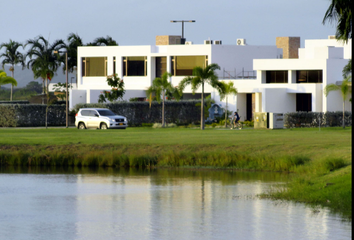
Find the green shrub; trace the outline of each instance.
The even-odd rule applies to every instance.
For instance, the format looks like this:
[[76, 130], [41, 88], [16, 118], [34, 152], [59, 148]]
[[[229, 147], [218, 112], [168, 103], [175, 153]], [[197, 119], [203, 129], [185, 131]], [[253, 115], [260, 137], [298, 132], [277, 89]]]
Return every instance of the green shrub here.
[[17, 123], [16, 113], [15, 111], [15, 107], [11, 105], [5, 104], [7, 105], [0, 105], [0, 127], [16, 127]]
[[254, 127], [254, 121], [253, 120], [251, 121], [245, 120], [247, 121], [242, 122], [244, 126], [250, 127]]

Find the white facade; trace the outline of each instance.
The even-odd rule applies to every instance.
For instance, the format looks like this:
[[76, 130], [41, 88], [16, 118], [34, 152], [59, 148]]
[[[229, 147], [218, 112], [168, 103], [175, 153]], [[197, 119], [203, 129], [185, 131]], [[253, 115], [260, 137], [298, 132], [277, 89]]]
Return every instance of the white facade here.
[[[228, 109], [232, 111], [238, 110], [242, 120], [250, 117], [250, 111], [261, 112], [276, 112], [283, 113], [296, 111], [299, 94], [310, 94], [311, 104], [310, 110], [315, 112], [342, 111], [342, 104], [340, 93], [332, 92], [326, 98], [323, 93], [324, 87], [329, 83], [334, 83], [342, 80], [342, 70], [351, 58], [351, 38], [346, 45], [331, 39], [323, 40], [305, 40], [305, 48], [299, 50], [299, 59], [280, 59], [283, 51], [275, 46], [229, 45], [214, 45], [208, 44], [145, 46], [126, 46], [78, 47], [78, 84], [76, 89], [72, 89], [70, 95], [70, 109], [78, 103], [97, 103], [99, 94], [104, 90], [110, 90], [105, 76], [84, 76], [83, 58], [106, 57], [106, 75], [113, 75], [114, 68], [119, 77], [124, 79], [126, 93], [123, 100], [128, 100], [134, 97], [146, 98], [145, 91], [151, 84], [156, 75], [157, 63], [156, 59], [162, 57], [166, 59], [166, 71], [171, 72], [174, 56], [206, 56], [207, 64], [216, 63], [222, 68], [217, 72], [220, 80], [233, 81], [238, 91], [237, 96], [228, 96]], [[125, 64], [124, 59], [133, 57], [145, 57], [146, 71], [144, 76], [123, 76]], [[309, 75], [314, 71], [322, 75], [320, 83], [298, 83], [297, 71], [309, 71]], [[271, 72], [282, 71], [287, 73], [286, 83], [267, 83], [267, 77]], [[217, 91], [206, 85], [204, 93], [211, 93], [212, 98], [221, 105], [225, 105], [226, 100], [221, 101]], [[185, 76], [172, 76], [169, 80], [176, 87]], [[192, 93], [191, 89], [188, 85], [184, 93]], [[345, 109], [350, 110], [351, 106], [348, 102]], [[202, 91], [198, 89], [197, 93]]]
[[[275, 46], [248, 46], [226, 45], [218, 45], [203, 44], [199, 45], [174, 45], [152, 46], [128, 46], [78, 47], [78, 82], [77, 89], [73, 89], [70, 95], [70, 108], [72, 108], [78, 103], [97, 103], [98, 97], [103, 90], [111, 90], [107, 84], [105, 76], [94, 77], [90, 76], [83, 76], [83, 72], [82, 59], [86, 57], [107, 57], [107, 75], [113, 74], [114, 60], [115, 57], [115, 66], [117, 75], [124, 80], [126, 92], [124, 96], [124, 100], [128, 100], [133, 97], [146, 97], [145, 91], [151, 84], [156, 75], [156, 57], [166, 57], [166, 69], [170, 73], [171, 65], [171, 60], [173, 56], [207, 56], [208, 64], [212, 63], [216, 63], [222, 68], [217, 73], [220, 79], [224, 75], [229, 73], [242, 75], [242, 71], [246, 75], [253, 74], [253, 59], [259, 58], [266, 59], [271, 59], [279, 57], [283, 51]], [[147, 72], [146, 76], [123, 76], [124, 57], [135, 57], [145, 56], [147, 61]], [[172, 76], [170, 80], [175, 87], [185, 76]], [[187, 87], [184, 93], [192, 93], [191, 88]], [[206, 88], [206, 93], [212, 93], [212, 88]]]

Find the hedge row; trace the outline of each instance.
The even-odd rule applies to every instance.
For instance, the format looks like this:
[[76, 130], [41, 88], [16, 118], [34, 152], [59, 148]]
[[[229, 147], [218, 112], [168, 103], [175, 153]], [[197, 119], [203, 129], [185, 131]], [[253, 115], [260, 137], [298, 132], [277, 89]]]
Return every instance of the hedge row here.
[[[38, 104], [2, 104], [0, 107], [0, 127], [28, 127], [45, 126], [46, 105]], [[48, 126], [64, 126], [66, 123], [66, 111], [65, 105], [53, 105], [48, 108]]]
[[[148, 102], [117, 102], [119, 103], [98, 104], [78, 104], [75, 108], [69, 115], [69, 124], [74, 124], [74, 116], [79, 108], [107, 108], [120, 115], [127, 117], [130, 126], [139, 126], [145, 123], [152, 123], [161, 122], [162, 118], [162, 103], [152, 102], [150, 109]], [[45, 126], [45, 119], [46, 105], [38, 104], [0, 104], [0, 127], [28, 127]], [[195, 105], [200, 101], [167, 101], [165, 104], [165, 121], [168, 123], [185, 124], [196, 123], [200, 122], [200, 107]], [[51, 105], [48, 110], [48, 126], [65, 126], [66, 122], [65, 105]]]
[[[328, 112], [324, 113], [320, 112], [304, 112], [286, 113], [284, 116], [284, 126], [288, 128], [301, 127], [327, 127], [342, 126], [343, 112], [338, 111], [336, 112]], [[352, 126], [352, 112], [345, 112], [345, 126]]]
[[[120, 115], [127, 117], [130, 126], [140, 126], [143, 124], [160, 123], [162, 119], [162, 103], [152, 102], [150, 109], [148, 102], [117, 102], [119, 103], [95, 104], [80, 104], [76, 105], [74, 110], [69, 115], [69, 124], [74, 125], [74, 116], [79, 108], [107, 108]], [[0, 127], [28, 127], [45, 126], [45, 119], [46, 105], [38, 104], [0, 104]], [[342, 126], [342, 119], [343, 113], [339, 111], [337, 112], [328, 112], [324, 113], [312, 112], [306, 112], [286, 113], [284, 117], [284, 126], [288, 128], [301, 127], [325, 127]], [[193, 123], [200, 124], [200, 107], [196, 105], [201, 101], [167, 101], [165, 104], [165, 119], [166, 123], [174, 123], [180, 125]], [[51, 105], [48, 110], [48, 126], [65, 126], [66, 122], [65, 104], [61, 105]], [[352, 126], [352, 112], [345, 112], [345, 126]]]
[[[162, 122], [162, 103], [152, 102], [150, 109], [148, 102], [117, 102], [119, 103], [89, 104], [77, 104], [75, 107], [75, 111], [77, 112], [79, 108], [107, 108], [120, 115], [127, 117], [130, 126], [139, 126], [145, 123], [157, 123]], [[200, 106], [195, 105], [201, 101], [165, 101], [165, 119], [166, 123], [174, 123], [180, 125], [200, 122]]]

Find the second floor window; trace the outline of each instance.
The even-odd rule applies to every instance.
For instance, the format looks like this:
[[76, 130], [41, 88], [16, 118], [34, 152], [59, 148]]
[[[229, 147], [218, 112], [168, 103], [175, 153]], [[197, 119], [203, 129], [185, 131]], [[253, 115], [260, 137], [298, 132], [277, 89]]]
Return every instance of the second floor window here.
[[82, 59], [82, 76], [90, 77], [91, 76], [107, 76], [107, 57], [85, 57], [83, 58]]
[[143, 57], [123, 57], [123, 76], [147, 76], [147, 57]]

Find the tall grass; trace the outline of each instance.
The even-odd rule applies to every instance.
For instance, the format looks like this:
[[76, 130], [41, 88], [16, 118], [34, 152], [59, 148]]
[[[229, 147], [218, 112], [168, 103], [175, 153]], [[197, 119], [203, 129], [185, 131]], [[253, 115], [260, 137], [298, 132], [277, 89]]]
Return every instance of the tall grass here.
[[[199, 167], [228, 168], [248, 170], [260, 170], [271, 171], [292, 172], [296, 170], [298, 166], [302, 165], [309, 161], [308, 157], [298, 156], [269, 156], [265, 154], [260, 154], [253, 156], [242, 154], [235, 150], [229, 151], [214, 149], [208, 151], [204, 149], [191, 148], [178, 151], [172, 150], [166, 152], [160, 151], [153, 152], [149, 149], [132, 150], [127, 147], [120, 149], [114, 149], [114, 147], [106, 147], [102, 149], [88, 147], [82, 147], [77, 149], [58, 147], [53, 146], [49, 149], [40, 149], [28, 151], [24, 150], [16, 150], [4, 152], [0, 152], [0, 165], [44, 166], [61, 166], [94, 167], [127, 167], [140, 168], [163, 167]], [[124, 154], [122, 150], [126, 150]]]

